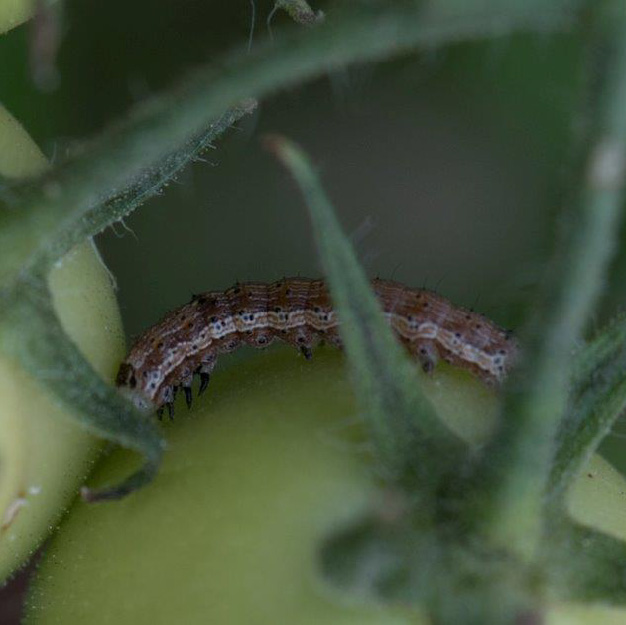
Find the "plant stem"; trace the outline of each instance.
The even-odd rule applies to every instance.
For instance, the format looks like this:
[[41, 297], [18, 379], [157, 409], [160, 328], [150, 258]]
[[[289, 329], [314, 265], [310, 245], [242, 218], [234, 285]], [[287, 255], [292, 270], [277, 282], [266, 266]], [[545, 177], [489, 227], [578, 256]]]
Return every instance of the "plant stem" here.
[[527, 560], [536, 554], [543, 528], [544, 496], [552, 462], [556, 434], [567, 404], [567, 388], [572, 366], [572, 353], [604, 285], [606, 270], [614, 250], [619, 230], [619, 220], [624, 200], [624, 176], [626, 168], [626, 16], [620, 5], [607, 3], [601, 7], [591, 31], [590, 50], [592, 63], [589, 71], [594, 83], [589, 92], [589, 124], [582, 153], [582, 169], [577, 184], [577, 195], [564, 215], [553, 268], [542, 289], [535, 313], [522, 340], [526, 356], [510, 381], [505, 397], [501, 425], [487, 449], [474, 477], [473, 489], [468, 493], [468, 503], [474, 495], [479, 499], [469, 508], [484, 532], [498, 545]]
[[571, 15], [568, 2], [541, 10], [533, 9], [472, 12], [471, 8], [452, 10], [424, 9], [421, 2], [389, 2], [376, 6], [358, 6], [339, 12], [314, 29], [297, 29], [289, 35], [256, 46], [251, 55], [243, 49], [206, 68], [200, 69], [175, 89], [137, 106], [125, 120], [113, 126], [101, 136], [36, 182], [9, 190], [16, 198], [0, 214], [0, 247], [3, 251], [3, 262], [0, 268], [0, 284], [7, 285], [33, 256], [48, 247], [58, 234], [80, 219], [87, 211], [134, 184], [165, 155], [175, 150], [220, 116], [227, 108], [252, 96], [261, 97], [287, 85], [296, 83], [350, 63], [370, 61], [391, 56], [421, 46], [430, 47], [452, 41], [509, 34], [514, 31], [556, 29], [567, 24]]
[[257, 104], [253, 101], [249, 101], [245, 105], [228, 109], [216, 122], [211, 124], [198, 135], [187, 141], [175, 151], [167, 154], [155, 164], [147, 172], [125, 189], [104, 203], [99, 204], [69, 224], [64, 231], [57, 233], [52, 244], [44, 248], [30, 260], [30, 265], [44, 276], [49, 266], [86, 238], [96, 235], [112, 223], [125, 217], [146, 201], [155, 195], [185, 167], [205, 150], [213, 146], [212, 142], [218, 138], [245, 114], [253, 111]]

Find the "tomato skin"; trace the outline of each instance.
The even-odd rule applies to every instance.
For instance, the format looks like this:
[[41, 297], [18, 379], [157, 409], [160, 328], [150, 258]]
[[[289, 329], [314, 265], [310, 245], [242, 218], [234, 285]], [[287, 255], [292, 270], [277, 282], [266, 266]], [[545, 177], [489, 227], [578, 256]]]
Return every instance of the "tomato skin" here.
[[[330, 348], [318, 351], [311, 366], [289, 349], [262, 354], [226, 371], [216, 372], [209, 388], [187, 415], [181, 399], [176, 404], [177, 421], [162, 425], [169, 442], [164, 466], [154, 484], [121, 502], [91, 506], [78, 502], [52, 543], [29, 599], [29, 621], [51, 623], [85, 622], [154, 623], [273, 623], [412, 624], [403, 610], [384, 610], [340, 604], [318, 575], [316, 557], [318, 541], [366, 509], [377, 490], [358, 442], [352, 437], [354, 406], [340, 355]], [[131, 469], [136, 458], [121, 450], [101, 464], [92, 481], [95, 485], [113, 482]]]
[[[97, 440], [68, 418], [68, 410], [55, 397], [10, 360], [0, 356], [0, 395], [4, 398], [0, 407], [0, 457], [4, 470], [0, 479], [0, 508], [3, 512], [4, 531], [0, 532], [0, 579], [7, 576], [29, 556], [49, 533], [87, 478], [99, 446]], [[85, 244], [72, 251], [53, 272], [50, 279], [56, 309], [69, 336], [76, 342], [92, 365], [105, 379], [112, 381], [117, 363], [123, 353], [124, 344], [119, 313], [108, 274], [91, 245]]]
[[[176, 405], [176, 421], [162, 424], [169, 446], [163, 470], [151, 486], [119, 503], [90, 506], [78, 501], [52, 542], [31, 588], [26, 624], [48, 625], [75, 622], [130, 624], [200, 623], [313, 625], [321, 622], [333, 625], [422, 625], [429, 621], [415, 609], [379, 605], [340, 593], [325, 582], [319, 570], [317, 555], [323, 540], [381, 500], [379, 486], [363, 438], [342, 356], [330, 348], [320, 348], [310, 364], [288, 349], [271, 350], [214, 374], [210, 387], [188, 414], [181, 398]], [[471, 416], [495, 409], [495, 397], [470, 378], [444, 368], [428, 384], [433, 398], [451, 383], [472, 407]], [[591, 613], [609, 623], [626, 623], [626, 612], [599, 608], [591, 612], [583, 606], [554, 606], [547, 621], [554, 625], [592, 623]], [[119, 450], [101, 464], [93, 478], [95, 485], [114, 482], [134, 467], [135, 457]], [[593, 469], [599, 480], [610, 474], [601, 460]], [[623, 489], [626, 483], [615, 473]], [[584, 493], [576, 506], [584, 505]]]
[[32, 17], [36, 7], [36, 3], [32, 0], [3, 0], [0, 4], [0, 35], [23, 23]]
[[[68, 409], [12, 360], [0, 354], [0, 509], [0, 580], [4, 579], [29, 557], [53, 528], [87, 476], [97, 450], [96, 440], [68, 418]], [[86, 243], [73, 250], [56, 264], [48, 279], [55, 309], [66, 332], [105, 380], [112, 381], [118, 363], [124, 352], [124, 341], [120, 315], [110, 277], [95, 248], [91, 243]], [[0, 174], [10, 178], [18, 178], [39, 173], [47, 166], [45, 158], [16, 120], [0, 105]], [[48, 372], [52, 376], [64, 372]], [[19, 343], [20, 336], [11, 338]]]

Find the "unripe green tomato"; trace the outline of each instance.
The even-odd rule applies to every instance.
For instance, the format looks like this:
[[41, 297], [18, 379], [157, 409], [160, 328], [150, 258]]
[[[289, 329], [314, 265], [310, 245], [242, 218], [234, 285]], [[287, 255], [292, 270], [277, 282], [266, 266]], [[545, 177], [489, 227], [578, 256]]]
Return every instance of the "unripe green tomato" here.
[[[95, 439], [75, 423], [68, 420], [69, 410], [14, 362], [0, 354], [0, 539], [0, 582], [31, 554], [53, 528], [89, 472], [96, 450]], [[120, 316], [109, 275], [92, 244], [84, 244], [74, 250], [59, 262], [50, 275], [49, 281], [55, 307], [64, 328], [96, 370], [107, 380], [112, 380], [124, 347]], [[46, 166], [45, 160], [33, 142], [6, 110], [0, 107], [0, 174], [12, 178], [36, 174]], [[49, 371], [48, 375], [62, 375], [60, 371]]]
[[[429, 621], [410, 607], [386, 606], [342, 594], [325, 582], [319, 570], [318, 553], [323, 540], [381, 500], [366, 450], [342, 356], [328, 347], [319, 349], [309, 364], [289, 349], [275, 349], [216, 372], [207, 393], [198, 399], [189, 414], [179, 399], [176, 422], [162, 424], [169, 444], [163, 469], [153, 485], [121, 502], [93, 505], [78, 502], [51, 543], [29, 592], [27, 625], [64, 625], [69, 623], [155, 625], [175, 623], [230, 625], [425, 625]], [[495, 396], [466, 375], [443, 366], [426, 384], [428, 392], [449, 424], [475, 441], [486, 434], [487, 422], [495, 414]], [[603, 517], [626, 487], [625, 480], [597, 457], [588, 471], [595, 477], [580, 479], [573, 499], [574, 515], [623, 538], [625, 532], [617, 517]], [[568, 605], [553, 607], [550, 625], [626, 624], [626, 611]], [[95, 484], [110, 483], [128, 474], [133, 465], [133, 457], [118, 451], [101, 464], [94, 477]]]
[[2, 0], [0, 3], [0, 34], [1, 34], [15, 27], [28, 20], [33, 15], [36, 5], [36, 0]]

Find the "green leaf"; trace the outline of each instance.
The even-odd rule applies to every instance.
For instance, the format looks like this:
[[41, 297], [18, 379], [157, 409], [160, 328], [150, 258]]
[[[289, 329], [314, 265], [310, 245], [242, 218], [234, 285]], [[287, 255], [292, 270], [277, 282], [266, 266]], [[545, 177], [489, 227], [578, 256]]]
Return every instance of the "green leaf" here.
[[45, 273], [50, 264], [54, 262], [77, 244], [89, 237], [94, 236], [116, 221], [123, 219], [146, 201], [160, 192], [166, 184], [170, 182], [191, 162], [197, 159], [206, 149], [214, 147], [213, 142], [236, 123], [243, 115], [251, 113], [256, 107], [256, 101], [251, 100], [238, 106], [230, 108], [214, 123], [174, 151], [167, 154], [141, 176], [129, 182], [128, 188], [116, 192], [112, 198], [95, 206], [84, 214], [66, 224], [64, 229], [56, 235], [52, 244], [42, 249], [40, 255], [31, 261], [38, 271]]
[[386, 602], [395, 602], [415, 606], [424, 605], [427, 595], [428, 584], [426, 578], [431, 570], [427, 563], [434, 562], [437, 556], [437, 542], [430, 540], [430, 533], [422, 533], [406, 521], [406, 515], [394, 519], [372, 514], [363, 518], [329, 537], [321, 547], [319, 558], [321, 569], [328, 583], [354, 599], [369, 600], [375, 599]]
[[95, 206], [110, 199], [114, 189], [128, 189], [167, 155], [195, 136], [231, 107], [252, 97], [260, 98], [288, 85], [298, 83], [352, 63], [387, 58], [421, 46], [429, 49], [447, 42], [510, 34], [517, 31], [561, 29], [571, 21], [572, 13], [568, 1], [543, 10], [498, 8], [450, 7], [424, 9], [422, 2], [399, 1], [349, 6], [315, 28], [309, 29], [294, 28], [290, 33], [256, 45], [250, 54], [246, 48], [237, 49], [215, 63], [199, 69], [173, 89], [137, 105], [124, 120], [119, 121], [39, 179], [13, 188], [13, 200], [0, 213], [0, 248], [4, 253], [0, 268], [0, 284], [8, 285], [23, 267], [45, 252], [66, 230], [67, 224], [76, 223]]
[[333, 210], [308, 159], [296, 145], [282, 137], [267, 138], [267, 144], [277, 155], [293, 175], [306, 200], [321, 261], [335, 308], [341, 321], [340, 331], [345, 347], [362, 416], [368, 426], [379, 460], [393, 481], [407, 481], [413, 494], [419, 496], [430, 494], [437, 488], [440, 476], [458, 467], [467, 454], [466, 447], [441, 421], [420, 388], [416, 366], [399, 344], [382, 313], [379, 301], [374, 294], [349, 241], [342, 232]]
[[574, 375], [572, 381], [572, 399], [568, 414], [559, 432], [554, 463], [551, 474], [549, 500], [559, 505], [569, 486], [598, 448], [626, 407], [626, 318], [622, 316], [601, 332], [577, 354], [574, 363]]
[[487, 447], [467, 494], [469, 514], [493, 542], [525, 559], [533, 559], [540, 545], [545, 513], [545, 495], [554, 456], [555, 440], [567, 407], [573, 352], [604, 286], [606, 272], [617, 242], [624, 198], [624, 183], [626, 163], [626, 17], [623, 10], [613, 13], [611, 3], [598, 4], [594, 20], [588, 28], [588, 57], [586, 101], [583, 108], [589, 116], [578, 154], [579, 167], [573, 174], [573, 194], [561, 219], [561, 231], [552, 265], [543, 285], [532, 317], [521, 337], [525, 357], [507, 385], [500, 427]]
[[577, 524], [564, 522], [563, 524], [555, 526], [551, 532], [550, 546], [544, 554], [546, 567], [551, 575], [552, 591], [559, 600], [567, 601], [626, 606], [626, 543], [610, 536]]
[[144, 456], [144, 466], [119, 485], [97, 491], [82, 489], [83, 497], [91, 502], [123, 497], [151, 481], [158, 470], [164, 449], [164, 443], [152, 419], [139, 413], [116, 389], [105, 382], [93, 369], [65, 333], [55, 313], [45, 283], [29, 278], [28, 284], [21, 284], [17, 294], [0, 310], [0, 348], [18, 361], [21, 366], [56, 395], [70, 410], [76, 421], [92, 433], [139, 452]]

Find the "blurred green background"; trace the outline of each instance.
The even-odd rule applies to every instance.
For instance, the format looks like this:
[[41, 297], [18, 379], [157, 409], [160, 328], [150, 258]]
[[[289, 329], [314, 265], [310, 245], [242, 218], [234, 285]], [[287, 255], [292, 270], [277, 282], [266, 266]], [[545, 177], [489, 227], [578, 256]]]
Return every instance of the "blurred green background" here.
[[[327, 189], [370, 274], [435, 289], [458, 304], [480, 310], [504, 326], [519, 327], [549, 258], [558, 208], [567, 198], [569, 153], [580, 121], [579, 103], [581, 43], [573, 32], [559, 35], [506, 36], [487, 43], [462, 44], [335, 72], [261, 102], [256, 114], [244, 120], [155, 199], [97, 238], [99, 247], [118, 284], [121, 307], [130, 339], [196, 292], [227, 287], [237, 280], [274, 280], [285, 275], [320, 276], [304, 207], [295, 187], [258, 140], [267, 132], [279, 132], [297, 140], [315, 157]], [[213, 59], [232, 46], [245, 46], [252, 20], [249, 0], [222, 3], [203, 0], [65, 1], [60, 17], [61, 44], [57, 60], [60, 81], [55, 91], [41, 92], [32, 81], [28, 53], [32, 28], [27, 24], [0, 38], [0, 99], [28, 130], [52, 160], [60, 159], [80, 140], [97, 133], [135, 103], [179, 80], [190, 68]], [[596, 326], [623, 308], [626, 254], [620, 254]], [[268, 36], [265, 21], [274, 3], [257, 0], [254, 41]], [[284, 14], [276, 14], [273, 28], [296, 28]], [[315, 3], [332, 19], [333, 3]]]

